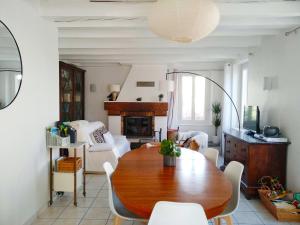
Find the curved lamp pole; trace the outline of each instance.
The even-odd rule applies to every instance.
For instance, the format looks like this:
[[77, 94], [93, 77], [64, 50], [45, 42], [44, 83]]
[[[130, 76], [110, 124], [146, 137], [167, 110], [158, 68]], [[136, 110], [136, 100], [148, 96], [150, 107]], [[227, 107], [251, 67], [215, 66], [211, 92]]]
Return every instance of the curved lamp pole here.
[[210, 81], [219, 87], [227, 96], [230, 100], [235, 110], [237, 116], [239, 129], [239, 132], [241, 128], [240, 123], [240, 117], [236, 106], [233, 100], [226, 90], [219, 84], [215, 81], [208, 77], [204, 76], [204, 75], [191, 72], [185, 71], [174, 71], [172, 72], [167, 72], [166, 75], [166, 80], [168, 79], [168, 75], [177, 74], [189, 74], [202, 77]]

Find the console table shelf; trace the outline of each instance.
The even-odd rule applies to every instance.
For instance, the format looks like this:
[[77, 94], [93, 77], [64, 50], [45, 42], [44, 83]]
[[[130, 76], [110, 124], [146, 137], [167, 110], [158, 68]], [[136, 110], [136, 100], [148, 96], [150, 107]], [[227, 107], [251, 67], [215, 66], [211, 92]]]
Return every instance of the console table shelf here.
[[[77, 191], [80, 187], [82, 183], [83, 185], [83, 192], [84, 198], [86, 195], [86, 167], [85, 146], [85, 142], [79, 142], [74, 144], [70, 144], [66, 146], [47, 146], [50, 152], [50, 188], [50, 196], [49, 205], [53, 205], [53, 191], [73, 192], [74, 194], [74, 205], [77, 206]], [[53, 149], [74, 149], [74, 169], [72, 173], [62, 172], [58, 172], [54, 171], [53, 164], [52, 154]], [[76, 163], [77, 149], [82, 149], [83, 151], [83, 168], [76, 170]]]

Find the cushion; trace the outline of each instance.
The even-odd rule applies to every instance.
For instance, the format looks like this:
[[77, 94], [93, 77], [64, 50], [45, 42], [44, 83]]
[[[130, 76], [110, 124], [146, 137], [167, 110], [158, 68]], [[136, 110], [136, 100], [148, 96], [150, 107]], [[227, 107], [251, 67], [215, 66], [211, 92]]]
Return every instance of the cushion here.
[[200, 146], [198, 144], [195, 140], [193, 140], [190, 142], [189, 149], [193, 150], [198, 151]]
[[113, 137], [109, 131], [107, 133], [103, 134], [104, 139], [106, 143], [113, 145], [115, 144], [114, 138]]
[[101, 143], [105, 143], [105, 141], [103, 135], [104, 134], [109, 131], [104, 127], [106, 126], [103, 126], [93, 131], [90, 135], [91, 138], [94, 144]]
[[86, 135], [86, 138], [89, 144], [92, 146], [94, 145], [94, 143], [91, 138], [90, 135], [93, 132], [97, 129], [104, 126], [104, 124], [102, 122], [98, 121], [96, 122], [91, 122], [86, 126], [84, 127], [84, 131]]

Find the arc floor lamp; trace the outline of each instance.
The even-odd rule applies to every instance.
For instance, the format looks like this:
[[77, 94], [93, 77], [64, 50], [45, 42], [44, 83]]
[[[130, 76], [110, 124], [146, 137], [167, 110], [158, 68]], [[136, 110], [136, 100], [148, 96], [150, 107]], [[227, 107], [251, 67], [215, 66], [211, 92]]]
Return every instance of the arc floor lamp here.
[[241, 130], [240, 119], [240, 117], [236, 106], [233, 100], [227, 91], [218, 83], [212, 79], [202, 74], [194, 73], [195, 72], [183, 71], [175, 71], [171, 72], [167, 72], [166, 75], [166, 80], [168, 80], [168, 76], [170, 75], [179, 74], [188, 74], [202, 77], [209, 81], [213, 83], [221, 89], [226, 95], [230, 100], [235, 110], [237, 117], [238, 121], [238, 125], [239, 131]]

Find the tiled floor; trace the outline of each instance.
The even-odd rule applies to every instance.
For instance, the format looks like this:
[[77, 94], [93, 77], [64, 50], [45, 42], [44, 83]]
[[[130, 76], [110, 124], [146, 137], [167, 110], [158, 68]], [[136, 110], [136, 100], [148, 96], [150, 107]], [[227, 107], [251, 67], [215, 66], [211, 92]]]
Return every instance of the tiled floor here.
[[[73, 207], [72, 194], [67, 193], [62, 197], [56, 200], [52, 206], [40, 213], [37, 220], [32, 225], [108, 225], [113, 225], [113, 216], [109, 210], [108, 201], [108, 192], [106, 182], [106, 177], [103, 175], [87, 175], [87, 197], [84, 199], [80, 191], [78, 202], [78, 207]], [[258, 200], [247, 200], [242, 196], [238, 209], [233, 217], [235, 225], [278, 225], [282, 224], [291, 225], [300, 225], [300, 223], [285, 223], [277, 222], [265, 209]], [[126, 221], [122, 225], [136, 225], [140, 223]], [[211, 220], [209, 224], [212, 224]]]

